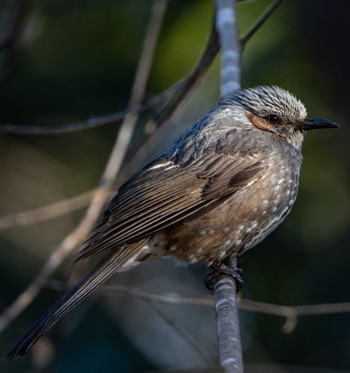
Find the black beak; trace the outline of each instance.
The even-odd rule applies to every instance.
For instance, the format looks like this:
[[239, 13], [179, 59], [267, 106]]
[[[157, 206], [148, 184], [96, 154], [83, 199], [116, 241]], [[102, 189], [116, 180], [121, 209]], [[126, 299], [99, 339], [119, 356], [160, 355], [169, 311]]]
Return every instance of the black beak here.
[[302, 123], [300, 123], [298, 127], [302, 130], [322, 129], [325, 128], [339, 128], [341, 127], [337, 124], [333, 122], [326, 119], [316, 117], [308, 116], [307, 116]]

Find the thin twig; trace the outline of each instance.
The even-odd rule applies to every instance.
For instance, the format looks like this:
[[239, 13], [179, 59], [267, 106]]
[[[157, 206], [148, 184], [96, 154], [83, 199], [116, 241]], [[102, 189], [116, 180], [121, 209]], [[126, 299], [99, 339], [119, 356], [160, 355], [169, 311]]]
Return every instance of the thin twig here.
[[[242, 298], [238, 300], [238, 308], [243, 311], [253, 312], [277, 316], [287, 318], [282, 328], [282, 332], [289, 333], [293, 331], [297, 324], [298, 317], [307, 316], [337, 314], [346, 313], [350, 313], [350, 302], [340, 303], [329, 303], [309, 305], [287, 306], [245, 299]], [[144, 300], [176, 305], [183, 305], [185, 304], [203, 306], [208, 306], [212, 307], [214, 304], [214, 297], [211, 295], [169, 292], [153, 290], [141, 289], [137, 287], [121, 285], [103, 285], [97, 291], [98, 293], [110, 296], [125, 296]], [[49, 289], [61, 292], [65, 290], [65, 284], [60, 281], [51, 281], [44, 287]]]
[[[154, 105], [147, 105], [140, 107], [136, 107], [106, 115], [97, 117], [93, 117], [86, 120], [67, 124], [64, 125], [48, 126], [22, 125], [12, 124], [8, 123], [0, 125], [0, 131], [6, 133], [26, 135], [51, 135], [66, 134], [78, 131], [94, 128], [116, 122], [123, 119], [128, 112], [141, 112], [153, 106]], [[157, 102], [155, 100], [154, 104]]]
[[[130, 140], [130, 134], [129, 123], [132, 129], [137, 118], [134, 113], [130, 113], [125, 118], [119, 132], [113, 149], [101, 179], [101, 186], [97, 189], [87, 212], [77, 228], [63, 240], [63, 241], [50, 256], [39, 273], [29, 286], [24, 291], [3, 313], [0, 317], [0, 332], [6, 328], [12, 320], [16, 318], [34, 299], [52, 274], [61, 263], [66, 256], [71, 253], [73, 249], [83, 241], [91, 230], [99, 216], [101, 210], [104, 206], [110, 194], [112, 186], [120, 167], [123, 158], [128, 145], [121, 142]], [[132, 91], [130, 102], [130, 106], [137, 104], [141, 99], [144, 91], [147, 78], [147, 71], [151, 62], [154, 48], [158, 35], [163, 16], [167, 2], [167, 0], [155, 0], [153, 5], [151, 17], [146, 35], [144, 44], [148, 43], [148, 49], [144, 47], [139, 63]], [[122, 143], [124, 153], [119, 149], [114, 149]]]
[[0, 217], [0, 231], [8, 229], [13, 227], [20, 226], [25, 226], [50, 219], [55, 218], [82, 208], [89, 204], [95, 192], [95, 190], [86, 192], [68, 199], [63, 200], [43, 206], [36, 208], [6, 215]]
[[[243, 310], [285, 317], [289, 315], [292, 311], [299, 316], [309, 316], [327, 314], [350, 313], [350, 302], [338, 303], [326, 303], [310, 305], [305, 305], [289, 306], [263, 302], [240, 298], [238, 302], [239, 308]], [[147, 300], [155, 300], [161, 302], [175, 304], [187, 304], [209, 306], [214, 305], [214, 298], [212, 295], [180, 293], [176, 292], [152, 291], [138, 288], [138, 287], [119, 285], [102, 285], [98, 291], [108, 295], [137, 297]], [[63, 290], [63, 282], [51, 281], [50, 288], [59, 291]]]
[[288, 333], [293, 331], [297, 324], [297, 318], [301, 316], [308, 316], [332, 314], [345, 313], [350, 313], [350, 302], [340, 303], [317, 304], [313, 305], [285, 306], [260, 302], [249, 300], [242, 300], [242, 309], [249, 311], [258, 312], [277, 316], [286, 317], [286, 321], [282, 328], [283, 332]]
[[148, 102], [143, 105], [139, 105], [131, 106], [124, 110], [109, 114], [97, 117], [92, 117], [86, 120], [62, 125], [52, 126], [39, 126], [28, 124], [29, 125], [5, 124], [0, 124], [0, 132], [22, 135], [51, 135], [66, 134], [89, 129], [95, 128], [120, 121], [129, 113], [141, 113], [165, 102], [172, 96], [174, 91], [177, 90], [177, 83], [175, 85], [158, 95], [150, 99]]
[[260, 18], [253, 27], [249, 30], [245, 36], [241, 38], [240, 42], [241, 46], [244, 46], [255, 34], [265, 23], [275, 11], [281, 4], [283, 0], [274, 0], [270, 5], [265, 11]]
[[[283, 333], [290, 333], [296, 328], [298, 317], [307, 316], [350, 313], [350, 302], [340, 303], [331, 303], [308, 305], [288, 306], [269, 303], [240, 298], [238, 301], [238, 308], [243, 311], [253, 312], [272, 315], [287, 318], [282, 328]], [[148, 301], [153, 301], [177, 305], [182, 305], [186, 304], [204, 306], [214, 306], [214, 298], [212, 295], [192, 294], [188, 294], [172, 292], [156, 291], [152, 291], [130, 286], [112, 285], [104, 285], [98, 291], [109, 296], [127, 296], [134, 297]], [[56, 283], [51, 287], [60, 292], [63, 288], [62, 283]]]
[[[103, 285], [98, 291], [103, 294], [110, 296], [125, 296], [134, 297], [145, 300], [150, 301], [150, 300], [159, 302], [164, 303], [181, 305], [186, 304], [208, 306], [213, 306], [214, 302], [214, 298], [210, 295], [188, 294], [172, 292], [156, 291], [151, 291], [137, 288], [137, 287], [117, 285]], [[58, 284], [60, 285], [54, 284], [55, 290], [62, 291], [62, 283]]]
[[[139, 64], [137, 70], [129, 104], [132, 106], [139, 104], [142, 100], [145, 91], [146, 83], [148, 77], [161, 23], [167, 4], [167, 0], [155, 0], [151, 18], [149, 25], [149, 30], [146, 35]], [[119, 131], [119, 134], [114, 147], [109, 161], [106, 167], [103, 177], [103, 181], [112, 187], [120, 168], [126, 154], [137, 119], [137, 114], [130, 112], [125, 117]]]
[[158, 124], [165, 122], [173, 113], [178, 106], [190, 92], [200, 81], [211, 65], [219, 50], [219, 46], [215, 26], [214, 24], [206, 48], [194, 70], [187, 76], [159, 95], [151, 99], [143, 105], [130, 105], [127, 109], [103, 116], [90, 118], [86, 120], [57, 126], [41, 126], [29, 125], [1, 124], [0, 131], [7, 133], [31, 135], [50, 135], [65, 134], [98, 127], [104, 125], [116, 122], [123, 119], [128, 113], [140, 113], [159, 105], [169, 100], [167, 104], [159, 113], [153, 121]]
[[[214, 284], [215, 307], [216, 315], [216, 322], [219, 348], [220, 364], [225, 373], [239, 373], [243, 372], [243, 363], [237, 302], [236, 297], [236, 284], [234, 278], [223, 275], [219, 275]], [[219, 36], [222, 54], [221, 83], [221, 95], [223, 99], [234, 94], [241, 87], [240, 80], [241, 73], [240, 60], [240, 46], [238, 40], [238, 29], [235, 8], [235, 0], [216, 0], [216, 25]], [[237, 266], [237, 261], [235, 258], [232, 262], [233, 271]]]
[[[32, 135], [51, 135], [64, 134], [83, 130], [93, 128], [122, 120], [129, 112], [139, 113], [152, 108], [164, 102], [169, 101], [153, 121], [158, 127], [170, 117], [192, 90], [196, 87], [211, 65], [219, 50], [219, 45], [215, 25], [214, 23], [206, 48], [194, 70], [187, 76], [159, 95], [151, 99], [143, 106], [139, 105], [129, 106], [128, 109], [103, 116], [92, 118], [85, 121], [81, 121], [58, 126], [42, 126], [24, 125], [4, 124], [0, 125], [0, 131], [8, 133]], [[142, 142], [149, 137], [147, 132], [135, 149], [139, 149]]]
[[[161, 135], [160, 128], [167, 124], [170, 125], [168, 120], [175, 112], [179, 113], [179, 110], [184, 110], [185, 106], [184, 101], [189, 98], [190, 95], [198, 85], [212, 64], [219, 50], [219, 45], [215, 22], [213, 22], [211, 32], [205, 49], [198, 63], [192, 72], [176, 85], [177, 89], [174, 92], [172, 98], [169, 102], [157, 116], [146, 125], [146, 131], [129, 152], [127, 158], [129, 159], [125, 165], [124, 170], [134, 170], [136, 165], [138, 165], [144, 157], [146, 149], [150, 149], [153, 145], [157, 143]], [[122, 173], [124, 178], [130, 175]]]

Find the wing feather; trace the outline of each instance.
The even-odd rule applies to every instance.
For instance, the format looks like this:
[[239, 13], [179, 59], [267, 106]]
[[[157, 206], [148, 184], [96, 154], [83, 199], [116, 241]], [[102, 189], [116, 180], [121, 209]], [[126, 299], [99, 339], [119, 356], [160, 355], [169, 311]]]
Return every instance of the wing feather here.
[[163, 157], [156, 160], [133, 177], [121, 187], [118, 193], [109, 204], [103, 214], [100, 222], [96, 227], [78, 255], [76, 261], [109, 249], [116, 249], [123, 244], [135, 241], [148, 236], [158, 231], [198, 217], [222, 203], [226, 198], [258, 177], [266, 167], [262, 164], [261, 158], [258, 154], [246, 156], [240, 156], [236, 153], [230, 154], [220, 154], [209, 151], [197, 159], [182, 165]]

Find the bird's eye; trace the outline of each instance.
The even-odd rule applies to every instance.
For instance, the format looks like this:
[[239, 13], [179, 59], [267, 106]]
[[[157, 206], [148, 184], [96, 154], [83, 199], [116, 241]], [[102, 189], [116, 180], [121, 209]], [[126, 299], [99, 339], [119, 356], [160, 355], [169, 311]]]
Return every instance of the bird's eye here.
[[279, 122], [281, 121], [280, 117], [274, 114], [271, 114], [266, 117], [266, 118], [269, 122], [274, 124]]

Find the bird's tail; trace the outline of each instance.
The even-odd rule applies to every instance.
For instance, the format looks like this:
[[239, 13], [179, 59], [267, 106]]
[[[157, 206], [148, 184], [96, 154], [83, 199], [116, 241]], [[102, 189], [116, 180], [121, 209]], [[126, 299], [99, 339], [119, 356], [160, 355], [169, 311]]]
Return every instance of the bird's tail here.
[[24, 355], [41, 336], [76, 306], [95, 290], [96, 288], [107, 280], [117, 271], [125, 270], [139, 263], [140, 255], [143, 249], [144, 242], [138, 242], [108, 253], [94, 268], [85, 275], [56, 302], [18, 342], [5, 357], [7, 359]]

